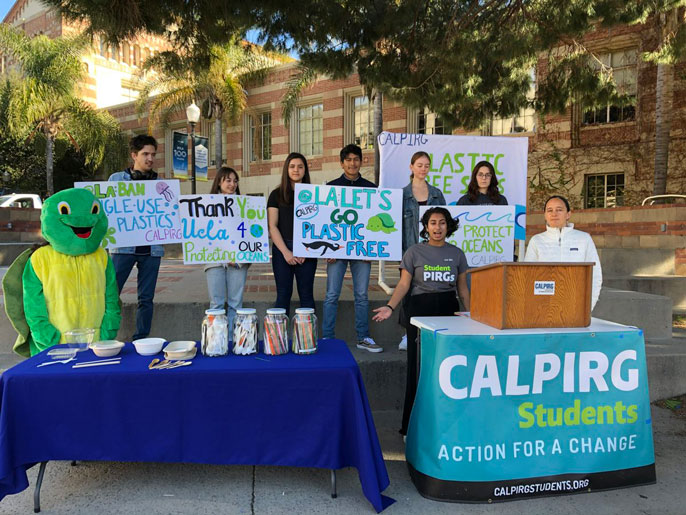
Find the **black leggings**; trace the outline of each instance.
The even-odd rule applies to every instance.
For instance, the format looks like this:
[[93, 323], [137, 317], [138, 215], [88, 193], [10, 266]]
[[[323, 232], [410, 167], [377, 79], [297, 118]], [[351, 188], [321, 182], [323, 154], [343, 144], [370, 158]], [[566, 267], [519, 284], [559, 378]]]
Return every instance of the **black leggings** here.
[[[400, 433], [406, 435], [410, 416], [416, 394], [419, 371], [419, 351], [418, 328], [408, 323], [407, 330], [407, 368], [405, 398]], [[410, 297], [407, 306], [408, 318], [416, 316], [451, 316], [459, 310], [459, 305], [455, 292], [446, 292], [414, 295]]]

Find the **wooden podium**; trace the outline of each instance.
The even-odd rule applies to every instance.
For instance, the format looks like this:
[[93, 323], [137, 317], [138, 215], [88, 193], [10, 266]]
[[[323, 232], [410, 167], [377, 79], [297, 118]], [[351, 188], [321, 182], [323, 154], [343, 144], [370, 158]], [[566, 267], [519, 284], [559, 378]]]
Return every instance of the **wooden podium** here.
[[499, 329], [550, 327], [562, 328], [567, 327], [588, 327], [591, 321], [592, 272], [594, 263], [590, 262], [573, 263], [531, 262], [507, 263], [502, 262], [470, 270], [471, 277], [471, 297], [470, 306], [472, 319]]

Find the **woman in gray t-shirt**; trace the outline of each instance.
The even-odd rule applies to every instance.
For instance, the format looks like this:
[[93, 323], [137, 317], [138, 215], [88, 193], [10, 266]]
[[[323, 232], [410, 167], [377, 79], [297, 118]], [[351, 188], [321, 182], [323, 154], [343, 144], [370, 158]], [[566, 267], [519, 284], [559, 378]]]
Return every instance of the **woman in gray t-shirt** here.
[[[402, 258], [400, 281], [387, 305], [374, 310], [375, 314], [373, 320], [378, 322], [388, 319], [409, 291], [410, 296], [407, 308], [409, 317], [416, 316], [450, 316], [459, 310], [457, 293], [468, 311], [470, 303], [470, 297], [467, 285], [466, 272], [468, 267], [465, 255], [462, 250], [446, 242], [447, 238], [457, 230], [458, 222], [453, 220], [448, 210], [441, 207], [435, 207], [427, 210], [422, 217], [423, 228], [420, 235], [425, 241], [410, 247]], [[416, 392], [418, 373], [418, 360], [417, 327], [410, 325], [408, 329], [408, 355], [406, 389], [401, 434], [406, 434], [409, 418]]]

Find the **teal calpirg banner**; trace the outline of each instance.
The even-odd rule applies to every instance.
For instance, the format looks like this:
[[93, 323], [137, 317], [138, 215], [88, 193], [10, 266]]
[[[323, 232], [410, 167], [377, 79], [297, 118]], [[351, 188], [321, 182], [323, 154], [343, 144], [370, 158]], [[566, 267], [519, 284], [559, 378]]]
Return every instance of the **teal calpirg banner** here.
[[421, 340], [421, 371], [417, 397], [411, 418], [406, 451], [413, 479], [421, 492], [432, 498], [471, 501], [492, 501], [611, 488], [655, 482], [653, 441], [644, 345], [642, 332], [632, 328], [614, 331], [546, 333], [540, 330], [525, 334], [493, 330], [493, 334], [448, 334], [423, 328]]

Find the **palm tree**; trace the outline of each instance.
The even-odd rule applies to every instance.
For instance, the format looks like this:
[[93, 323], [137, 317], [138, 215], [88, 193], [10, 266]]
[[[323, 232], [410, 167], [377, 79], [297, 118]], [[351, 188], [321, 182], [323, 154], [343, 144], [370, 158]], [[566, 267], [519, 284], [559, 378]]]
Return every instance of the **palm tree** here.
[[174, 114], [184, 111], [189, 103], [196, 101], [200, 103], [203, 118], [214, 119], [215, 145], [215, 162], [218, 169], [222, 164], [223, 122], [235, 123], [246, 107], [247, 99], [245, 84], [262, 81], [276, 64], [291, 59], [279, 54], [263, 52], [257, 45], [234, 39], [229, 44], [210, 47], [209, 59], [197, 59], [192, 53], [182, 56], [173, 51], [162, 52], [147, 59], [143, 64], [142, 73], [147, 76], [150, 71], [155, 72], [146, 80], [138, 102], [139, 113], [147, 112], [150, 132], [158, 123], [165, 129]]
[[38, 134], [46, 138], [46, 170], [48, 195], [54, 194], [53, 167], [55, 142], [58, 138], [66, 140], [84, 156], [87, 165], [98, 167], [110, 151], [120, 155], [123, 151], [121, 134], [118, 122], [108, 112], [99, 112], [78, 97], [78, 91], [83, 75], [83, 66], [80, 57], [90, 42], [84, 36], [52, 39], [42, 35], [31, 38], [18, 29], [2, 24], [0, 28], [0, 51], [9, 56], [14, 64], [7, 73], [7, 100], [4, 111], [6, 127], [10, 134], [20, 139], [30, 138]]

